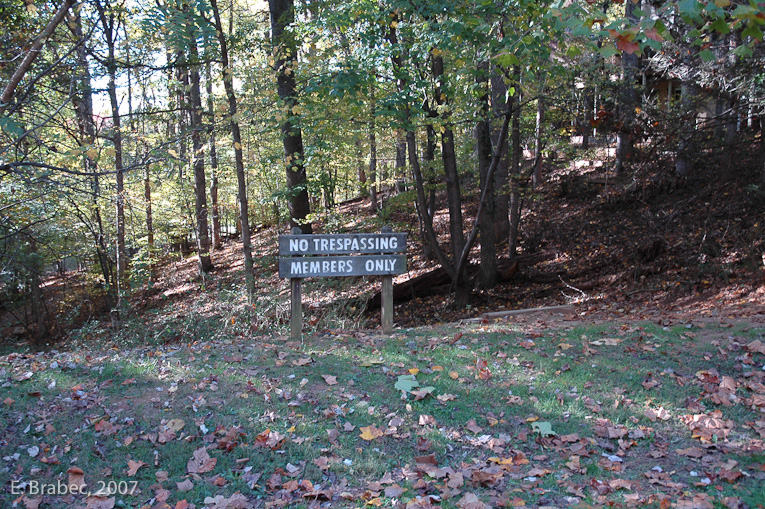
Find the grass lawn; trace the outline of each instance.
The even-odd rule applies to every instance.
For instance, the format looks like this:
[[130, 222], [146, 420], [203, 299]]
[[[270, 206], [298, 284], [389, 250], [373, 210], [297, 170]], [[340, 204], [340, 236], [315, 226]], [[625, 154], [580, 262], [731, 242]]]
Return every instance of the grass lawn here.
[[390, 338], [366, 331], [332, 331], [292, 343], [283, 337], [249, 337], [245, 334], [143, 345], [11, 354], [0, 356], [0, 478], [2, 507], [198, 507], [372, 507], [645, 506], [691, 508], [765, 506], [765, 328], [753, 325], [562, 322], [558, 324], [504, 322], [399, 330]]

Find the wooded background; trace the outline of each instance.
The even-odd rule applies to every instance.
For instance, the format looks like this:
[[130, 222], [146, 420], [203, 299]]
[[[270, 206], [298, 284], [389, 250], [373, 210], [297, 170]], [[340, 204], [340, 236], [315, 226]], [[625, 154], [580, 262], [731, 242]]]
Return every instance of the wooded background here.
[[[294, 226], [311, 233], [317, 213], [362, 196], [381, 215], [390, 204], [417, 209], [419, 240], [448, 276], [456, 305], [467, 304], [476, 279], [465, 275], [471, 248], [480, 246], [479, 287], [491, 288], [501, 275], [497, 260], [519, 256], [518, 237], [524, 202], [546, 178], [546, 164], [575, 150], [601, 149], [615, 178], [640, 179], [648, 161], [662, 162], [664, 171], [680, 179], [689, 177], [713, 153], [734, 158], [744, 150], [760, 150], [760, 180], [750, 184], [765, 187], [765, 146], [760, 139], [765, 53], [762, 45], [765, 1], [683, 0], [563, 1], [501, 0], [457, 1], [230, 1], [38, 2], [28, 0], [0, 5], [0, 81], [0, 280], [4, 305], [22, 304], [41, 338], [49, 329], [42, 284], [46, 274], [75, 267], [89, 271], [102, 290], [106, 308], [121, 311], [127, 293], [151, 280], [159, 260], [170, 251], [197, 252], [201, 274], [213, 270], [222, 238], [235, 236], [241, 243], [247, 294], [253, 298], [254, 282], [251, 228], [267, 225]], [[440, 243], [433, 224], [436, 210], [448, 208], [448, 239]], [[480, 203], [468, 222], [466, 200]]]

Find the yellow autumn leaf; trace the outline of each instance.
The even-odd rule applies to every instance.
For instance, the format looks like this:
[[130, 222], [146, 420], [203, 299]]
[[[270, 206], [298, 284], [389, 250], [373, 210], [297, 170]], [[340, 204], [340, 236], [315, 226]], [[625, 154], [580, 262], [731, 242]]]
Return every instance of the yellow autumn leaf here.
[[237, 150], [241, 150], [242, 148], [242, 147], [241, 143], [237, 142], [234, 143], [234, 148]]
[[434, 371], [442, 371], [445, 369], [442, 366], [438, 365], [437, 365], [430, 368]]
[[450, 379], [451, 377], [454, 381], [455, 380], [459, 378], [459, 374], [455, 371], [453, 371], [449, 373]]
[[419, 368], [410, 368], [408, 371], [409, 373], [413, 375], [417, 375], [419, 372], [420, 371]]
[[374, 440], [384, 435], [383, 431], [374, 425], [363, 427], [360, 428], [361, 432], [360, 436], [363, 440], [370, 441]]

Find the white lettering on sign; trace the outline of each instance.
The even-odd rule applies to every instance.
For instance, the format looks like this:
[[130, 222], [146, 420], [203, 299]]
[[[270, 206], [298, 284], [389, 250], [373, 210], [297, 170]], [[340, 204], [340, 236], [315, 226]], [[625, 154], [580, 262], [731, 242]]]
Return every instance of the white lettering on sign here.
[[307, 275], [323, 273], [348, 273], [353, 271], [353, 262], [350, 260], [324, 260], [320, 261], [290, 261], [290, 270], [293, 275]]
[[[394, 250], [398, 248], [398, 238], [394, 237], [365, 237], [318, 238], [312, 239], [314, 250], [324, 252], [329, 252], [334, 251], [343, 252], [365, 250], [372, 250], [379, 251]], [[298, 247], [301, 252], [307, 250], [307, 240], [300, 238], [301, 243]], [[298, 246], [290, 239], [290, 251], [295, 251], [294, 246]]]
[[304, 252], [308, 250], [309, 244], [307, 239], [290, 239], [289, 243], [289, 247], [290, 251], [295, 252]]
[[394, 271], [396, 259], [377, 259], [375, 260], [367, 260], [365, 263], [365, 267], [366, 271], [370, 272], [377, 271]]

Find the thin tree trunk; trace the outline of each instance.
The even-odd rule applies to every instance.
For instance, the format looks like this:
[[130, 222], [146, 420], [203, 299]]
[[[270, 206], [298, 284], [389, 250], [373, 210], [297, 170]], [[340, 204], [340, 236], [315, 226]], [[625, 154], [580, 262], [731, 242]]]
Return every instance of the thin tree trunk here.
[[[436, 142], [436, 134], [432, 124], [426, 124], [426, 143], [424, 155], [426, 177], [427, 181], [427, 202], [425, 203], [427, 216], [432, 218], [435, 213], [436, 207], [436, 189], [435, 174], [433, 166], [435, 160]], [[434, 250], [428, 241], [422, 221], [420, 221], [420, 232], [423, 243], [423, 256], [430, 261], [436, 258]]]
[[147, 245], [150, 259], [150, 277], [152, 281], [155, 277], [155, 270], [154, 259], [156, 251], [155, 246], [152, 207], [150, 171], [149, 163], [145, 165], [144, 188], [145, 207], [146, 213]]
[[94, 3], [98, 10], [108, 51], [106, 63], [108, 78], [107, 90], [110, 101], [112, 121], [112, 140], [115, 152], [114, 158], [116, 177], [116, 197], [115, 201], [116, 223], [116, 270], [117, 308], [123, 307], [123, 293], [127, 288], [127, 257], [125, 241], [125, 223], [124, 202], [125, 198], [124, 181], [122, 134], [118, 100], [116, 92], [117, 70], [115, 51], [117, 28], [121, 21], [116, 19], [113, 12], [107, 13], [105, 7], [99, 2]]
[[[509, 215], [509, 172], [510, 162], [509, 151], [503, 151], [496, 170], [494, 180], [495, 202], [495, 241], [500, 242], [508, 238], [510, 230]], [[508, 108], [512, 110], [515, 98], [514, 94], [509, 96], [507, 86], [502, 75], [494, 75], [491, 80], [492, 110], [494, 118], [502, 115]], [[492, 127], [492, 138], [494, 147], [499, 147], [502, 141], [499, 137], [501, 131], [498, 122], [493, 122]]]
[[212, 86], [212, 73], [209, 61], [206, 65], [206, 83], [207, 105], [209, 120], [209, 126], [208, 130], [209, 134], [210, 156], [212, 179], [210, 189], [212, 220], [212, 227], [213, 237], [212, 246], [213, 250], [219, 250], [222, 248], [221, 241], [221, 230], [218, 192], [219, 188], [218, 183], [218, 162], [216, 146], [214, 104]]
[[694, 151], [694, 145], [693, 141], [696, 121], [695, 103], [697, 92], [695, 84], [688, 78], [681, 83], [681, 98], [682, 126], [679, 133], [679, 139], [676, 158], [675, 173], [678, 177], [688, 177], [692, 171], [692, 159]]
[[[638, 71], [638, 56], [636, 52], [630, 53], [622, 51], [622, 71], [621, 100], [619, 105], [621, 125], [617, 134], [616, 160], [615, 164], [617, 173], [622, 171], [633, 156], [634, 147], [635, 109], [638, 105], [640, 95], [635, 83]], [[633, 22], [637, 21], [635, 10], [640, 7], [632, 1], [625, 1], [625, 17]]]
[[210, 244], [208, 221], [208, 214], [204, 157], [204, 149], [202, 137], [203, 128], [201, 115], [202, 111], [198, 52], [195, 39], [191, 39], [189, 48], [190, 64], [190, 77], [191, 81], [189, 109], [191, 124], [191, 132], [193, 152], [192, 157], [193, 162], [196, 230], [199, 269], [202, 274], [209, 272], [214, 267], [210, 254]]
[[592, 93], [590, 89], [587, 87], [582, 90], [583, 96], [583, 113], [581, 121], [581, 127], [582, 143], [581, 148], [585, 150], [589, 149], [590, 135], [592, 131], [591, 119], [593, 118], [593, 108]]
[[370, 85], [370, 117], [368, 129], [368, 135], [370, 151], [369, 173], [368, 171], [369, 182], [370, 209], [374, 211], [378, 210], [377, 195], [378, 190], [377, 181], [377, 145], [375, 129], [376, 129], [376, 111], [375, 88], [375, 82]]
[[281, 127], [282, 138], [285, 155], [285, 163], [287, 186], [289, 193], [290, 227], [299, 227], [304, 234], [312, 233], [311, 223], [306, 221], [310, 211], [306, 172], [304, 161], [302, 134], [299, 119], [298, 95], [296, 90], [295, 69], [297, 65], [297, 44], [293, 34], [286, 30], [295, 20], [293, 0], [269, 0], [273, 54], [277, 75], [277, 84], [278, 94], [284, 108], [285, 118]]
[[[89, 153], [91, 149], [87, 149], [82, 161], [84, 173], [92, 173], [90, 180], [91, 194], [90, 201], [92, 226], [91, 231], [93, 237], [95, 250], [107, 293], [108, 305], [112, 306], [116, 302], [112, 277], [112, 273], [107, 250], [99, 200], [100, 190], [100, 181], [96, 162]], [[75, 110], [82, 144], [87, 147], [93, 147], [96, 137], [96, 129], [93, 120], [92, 79], [85, 44], [81, 44], [77, 50], [77, 60], [80, 72], [77, 82], [76, 92], [73, 96], [73, 103]], [[79, 11], [72, 16], [71, 29], [79, 41], [85, 37], [82, 28], [82, 20]]]
[[29, 254], [30, 265], [28, 267], [30, 275], [29, 282], [31, 297], [32, 316], [35, 323], [35, 333], [34, 338], [37, 345], [42, 345], [43, 341], [47, 338], [49, 333], [48, 326], [48, 315], [41, 284], [41, 271], [40, 260], [37, 254], [37, 243], [35, 238], [31, 234], [28, 238]]
[[401, 132], [397, 131], [396, 134], [396, 153], [394, 173], [393, 177], [394, 177], [396, 181], [394, 189], [397, 193], [401, 193], [405, 191], [405, 185], [404, 174], [406, 165], [407, 145], [406, 138]]
[[476, 124], [475, 131], [480, 181], [480, 189], [486, 196], [485, 210], [480, 220], [480, 237], [481, 245], [480, 258], [479, 283], [482, 288], [487, 289], [494, 287], [497, 282], [497, 267], [495, 239], [495, 204], [493, 184], [488, 173], [492, 160], [492, 145], [490, 127], [489, 83], [488, 78], [489, 64], [486, 60], [478, 64], [477, 86], [484, 92], [479, 99], [480, 103], [481, 117]]
[[359, 196], [362, 197], [367, 193], [367, 185], [368, 179], [363, 158], [364, 148], [362, 138], [358, 133], [355, 137], [356, 157], [357, 174], [359, 185]]
[[221, 51], [221, 60], [224, 86], [228, 100], [229, 108], [228, 114], [233, 141], [238, 189], [239, 217], [243, 253], [246, 288], [249, 301], [254, 302], [255, 291], [251, 239], [248, 214], [248, 200], [240, 128], [236, 115], [238, 110], [236, 97], [233, 85], [232, 71], [230, 67], [227, 42], [223, 30], [217, 0], [209, 0], [213, 11], [216, 31]]
[[543, 179], [542, 168], [542, 147], [543, 127], [545, 108], [544, 98], [540, 95], [537, 99], [536, 124], [535, 129], [535, 148], [534, 167], [532, 183], [532, 188], [535, 189], [541, 185]]
[[[456, 262], [459, 258], [465, 245], [462, 212], [461, 192], [455, 152], [454, 135], [448, 114], [442, 116], [444, 124], [441, 136], [442, 154], [447, 191], [447, 199], [450, 216], [450, 235], [452, 247], [452, 259]], [[441, 81], [444, 77], [444, 71], [443, 58], [439, 55], [432, 58], [432, 74], [436, 83], [435, 94], [436, 101], [439, 106], [448, 106], [448, 101], [441, 87]], [[469, 281], [462, 277], [453, 284], [455, 295], [455, 305], [460, 308], [469, 302], [471, 289]]]
[[521, 162], [522, 152], [520, 138], [520, 123], [522, 99], [520, 89], [520, 71], [516, 65], [513, 75], [515, 80], [515, 93], [517, 104], [512, 111], [511, 145], [512, 145], [511, 163], [509, 180], [510, 185], [509, 218], [508, 250], [510, 259], [512, 259], [517, 255], [518, 243], [518, 239], [521, 211]]

